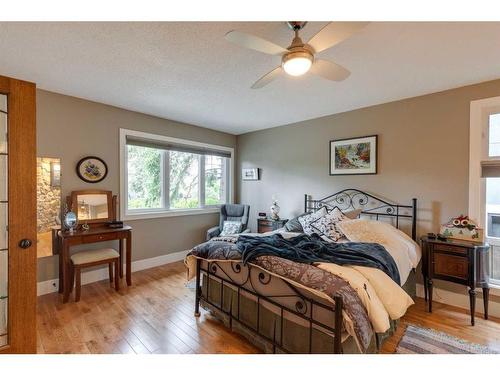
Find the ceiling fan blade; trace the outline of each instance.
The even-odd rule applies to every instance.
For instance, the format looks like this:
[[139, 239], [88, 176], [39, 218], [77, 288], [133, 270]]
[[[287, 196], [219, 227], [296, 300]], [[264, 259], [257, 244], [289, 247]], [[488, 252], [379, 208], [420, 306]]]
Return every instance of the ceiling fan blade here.
[[313, 48], [316, 53], [318, 53], [332, 47], [348, 38], [355, 33], [359, 31], [369, 24], [369, 22], [330, 22], [311, 38], [307, 44]]
[[263, 87], [275, 79], [283, 73], [283, 70], [281, 66], [279, 66], [266, 74], [254, 83], [251, 87], [253, 89], [258, 89]]
[[341, 81], [345, 79], [350, 75], [350, 71], [339, 65], [335, 63], [325, 60], [317, 59], [313, 64], [310, 70], [312, 73], [327, 79], [335, 81]]
[[251, 34], [244, 33], [239, 31], [234, 30], [229, 32], [225, 35], [225, 39], [233, 43], [241, 46], [247, 48], [251, 49], [268, 54], [275, 55], [280, 55], [287, 51], [286, 49], [278, 45], [266, 40]]

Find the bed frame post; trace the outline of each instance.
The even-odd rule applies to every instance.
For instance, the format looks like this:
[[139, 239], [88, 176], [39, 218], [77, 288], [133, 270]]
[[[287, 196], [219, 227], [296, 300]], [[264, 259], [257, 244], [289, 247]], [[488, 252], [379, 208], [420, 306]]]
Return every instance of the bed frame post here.
[[335, 325], [334, 330], [335, 328], [334, 341], [334, 354], [342, 354], [342, 326], [343, 318], [342, 313], [343, 305], [343, 301], [341, 296], [334, 296], [335, 306]]
[[417, 235], [416, 231], [417, 227], [417, 198], [413, 198], [412, 201], [412, 238], [415, 242], [416, 241]]
[[307, 213], [307, 208], [308, 196], [306, 193], [304, 196], [304, 213]]
[[201, 259], [197, 259], [196, 264], [196, 274], [195, 295], [195, 309], [194, 316], [199, 318], [200, 314], [199, 309], [201, 292], [201, 288], [200, 284], [201, 280], [200, 281], [201, 273]]

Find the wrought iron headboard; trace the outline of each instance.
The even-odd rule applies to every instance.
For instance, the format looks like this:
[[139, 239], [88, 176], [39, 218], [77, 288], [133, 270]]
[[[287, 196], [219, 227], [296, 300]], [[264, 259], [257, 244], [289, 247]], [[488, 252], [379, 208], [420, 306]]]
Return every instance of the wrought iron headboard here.
[[381, 217], [395, 218], [395, 227], [399, 229], [400, 225], [400, 219], [411, 219], [411, 238], [416, 241], [417, 204], [417, 199], [413, 197], [411, 205], [402, 205], [388, 202], [371, 194], [355, 189], [345, 189], [338, 192], [318, 200], [312, 199], [310, 195], [305, 194], [304, 208], [304, 212], [313, 212], [324, 207], [331, 209], [337, 207], [343, 211], [348, 210], [362, 209], [360, 215], [369, 215], [377, 220]]

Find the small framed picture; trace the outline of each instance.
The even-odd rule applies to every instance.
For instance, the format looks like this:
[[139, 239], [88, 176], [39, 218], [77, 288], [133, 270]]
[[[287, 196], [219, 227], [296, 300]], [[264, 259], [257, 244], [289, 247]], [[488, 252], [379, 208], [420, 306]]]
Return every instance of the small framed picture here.
[[345, 175], [368, 174], [377, 174], [377, 135], [371, 136], [334, 140], [330, 141], [330, 175]]
[[242, 168], [242, 180], [259, 180], [259, 169], [257, 168]]
[[83, 158], [77, 163], [76, 170], [77, 175], [84, 181], [90, 183], [96, 183], [104, 180], [108, 173], [108, 169], [106, 163], [101, 159], [92, 155], [87, 157]]

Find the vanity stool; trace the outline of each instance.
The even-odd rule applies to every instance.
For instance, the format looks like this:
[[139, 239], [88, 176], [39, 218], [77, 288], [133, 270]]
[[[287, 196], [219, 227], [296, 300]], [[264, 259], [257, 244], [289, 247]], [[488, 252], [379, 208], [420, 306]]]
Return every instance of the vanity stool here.
[[[71, 274], [70, 278], [72, 287], [75, 278], [76, 278], [75, 295], [75, 302], [80, 301], [81, 289], [81, 269], [91, 267], [108, 263], [110, 283], [112, 283], [114, 279], [115, 290], [119, 291], [120, 254], [114, 249], [106, 248], [108, 249], [102, 249], [81, 251], [72, 255], [71, 256]], [[113, 263], [114, 265], [114, 277], [113, 276]]]

